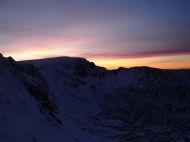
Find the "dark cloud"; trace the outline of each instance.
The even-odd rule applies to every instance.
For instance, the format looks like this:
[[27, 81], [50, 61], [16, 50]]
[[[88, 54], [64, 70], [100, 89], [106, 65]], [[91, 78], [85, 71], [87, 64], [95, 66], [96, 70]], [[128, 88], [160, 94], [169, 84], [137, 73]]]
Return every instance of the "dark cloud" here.
[[161, 57], [168, 56], [185, 55], [190, 55], [190, 49], [178, 49], [174, 50], [161, 50], [155, 51], [143, 52], [143, 51], [136, 53], [132, 54], [128, 53], [108, 53], [110, 54], [104, 53], [88, 53], [82, 54], [80, 55], [88, 58], [93, 58], [110, 59], [129, 59], [138, 58], [155, 57]]

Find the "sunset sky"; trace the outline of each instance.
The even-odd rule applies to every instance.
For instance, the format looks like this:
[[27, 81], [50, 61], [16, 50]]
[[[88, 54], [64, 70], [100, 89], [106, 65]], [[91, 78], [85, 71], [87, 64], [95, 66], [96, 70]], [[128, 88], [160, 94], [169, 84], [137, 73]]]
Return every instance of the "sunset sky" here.
[[139, 66], [148, 66], [162, 68], [190, 68], [190, 0], [0, 0], [0, 52], [7, 56], [11, 56], [17, 60], [23, 60], [62, 56], [74, 56], [83, 57], [94, 62], [98, 65], [110, 68], [117, 68], [120, 66], [126, 67]]

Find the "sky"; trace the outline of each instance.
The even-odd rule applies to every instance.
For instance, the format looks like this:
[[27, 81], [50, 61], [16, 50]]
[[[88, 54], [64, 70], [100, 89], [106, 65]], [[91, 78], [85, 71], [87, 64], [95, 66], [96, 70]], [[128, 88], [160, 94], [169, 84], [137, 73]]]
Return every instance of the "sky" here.
[[112, 69], [120, 67], [146, 66], [171, 69], [182, 68], [190, 68], [190, 7], [190, 0], [0, 0], [0, 52], [5, 56], [11, 56], [16, 60], [24, 60], [63, 56], [71, 56], [84, 57], [100, 66]]

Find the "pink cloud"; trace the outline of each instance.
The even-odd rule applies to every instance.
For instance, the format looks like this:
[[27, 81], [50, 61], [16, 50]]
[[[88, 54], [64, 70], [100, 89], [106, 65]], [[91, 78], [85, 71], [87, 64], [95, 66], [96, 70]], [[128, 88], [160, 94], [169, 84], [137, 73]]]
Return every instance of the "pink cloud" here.
[[156, 57], [170, 56], [181, 55], [190, 55], [190, 49], [178, 49], [174, 50], [162, 50], [158, 51], [142, 52], [130, 54], [126, 53], [99, 53], [101, 54], [95, 53], [85, 53], [80, 55], [87, 58], [94, 58], [107, 59], [111, 58], [111, 59], [115, 58], [113, 59], [129, 58], [139, 58]]

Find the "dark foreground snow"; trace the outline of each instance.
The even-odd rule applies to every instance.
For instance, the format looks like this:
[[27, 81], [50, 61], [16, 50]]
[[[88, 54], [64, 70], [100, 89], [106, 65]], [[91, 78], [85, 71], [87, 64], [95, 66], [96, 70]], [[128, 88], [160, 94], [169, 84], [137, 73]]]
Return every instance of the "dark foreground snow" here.
[[190, 70], [164, 70], [142, 67], [125, 69], [121, 68], [117, 70], [109, 71], [94, 64], [82, 58], [74, 58], [64, 57], [22, 62], [16, 62], [11, 58], [5, 58], [0, 55], [0, 142], [129, 142], [186, 142], [190, 141]]

